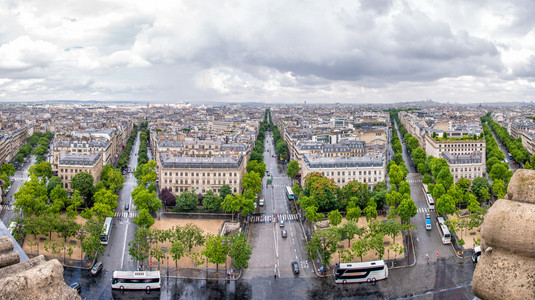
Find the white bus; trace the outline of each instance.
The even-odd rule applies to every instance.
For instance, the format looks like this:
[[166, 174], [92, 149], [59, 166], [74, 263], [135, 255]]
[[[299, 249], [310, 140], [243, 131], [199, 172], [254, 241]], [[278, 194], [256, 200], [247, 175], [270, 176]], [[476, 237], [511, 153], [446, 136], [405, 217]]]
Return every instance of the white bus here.
[[379, 260], [375, 261], [356, 263], [341, 263], [339, 267], [335, 269], [335, 273], [334, 274], [336, 283], [347, 283], [370, 282], [374, 282], [379, 280], [388, 279], [388, 269], [383, 260]]
[[435, 210], [435, 203], [433, 198], [431, 194], [429, 193], [427, 193], [426, 196], [427, 203], [429, 210]]
[[104, 222], [103, 226], [103, 230], [100, 236], [101, 242], [101, 244], [106, 245], [107, 245], [110, 239], [112, 228], [112, 226], [113, 218], [109, 217], [107, 217]]
[[144, 290], [148, 291], [153, 290], [159, 290], [161, 287], [160, 271], [114, 271], [112, 275], [112, 279], [111, 284], [112, 289], [129, 290]]
[[450, 244], [451, 242], [451, 236], [449, 231], [447, 227], [443, 218], [441, 217], [437, 217], [438, 226], [439, 230], [439, 234], [441, 235], [442, 243], [445, 244]]
[[286, 193], [288, 200], [294, 200], [294, 195], [292, 190], [291, 187], [287, 186], [286, 189]]

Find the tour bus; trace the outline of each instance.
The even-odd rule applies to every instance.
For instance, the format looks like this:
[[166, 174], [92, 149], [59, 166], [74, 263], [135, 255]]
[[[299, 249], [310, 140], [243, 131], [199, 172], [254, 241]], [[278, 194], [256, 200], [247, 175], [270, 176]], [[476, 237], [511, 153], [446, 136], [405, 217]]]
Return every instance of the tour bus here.
[[451, 236], [449, 231], [447, 227], [443, 218], [441, 217], [437, 217], [438, 226], [439, 230], [439, 234], [441, 235], [442, 243], [445, 244], [450, 244], [451, 242]]
[[435, 203], [433, 198], [431, 194], [429, 193], [427, 193], [426, 196], [427, 203], [429, 210], [435, 210]]
[[388, 269], [383, 260], [378, 260], [374, 261], [355, 263], [341, 263], [335, 270], [334, 276], [336, 283], [349, 283], [370, 282], [374, 282], [379, 280], [388, 279]]
[[294, 200], [294, 195], [292, 190], [291, 187], [287, 186], [289, 187], [286, 187], [286, 193], [288, 200]]
[[104, 222], [103, 226], [103, 230], [100, 236], [101, 242], [101, 244], [106, 245], [107, 245], [110, 239], [112, 227], [112, 224], [113, 218], [109, 217], [107, 217]]
[[148, 291], [153, 290], [159, 290], [161, 287], [160, 271], [114, 271], [112, 275], [112, 279], [111, 284], [112, 289], [129, 290], [144, 290]]

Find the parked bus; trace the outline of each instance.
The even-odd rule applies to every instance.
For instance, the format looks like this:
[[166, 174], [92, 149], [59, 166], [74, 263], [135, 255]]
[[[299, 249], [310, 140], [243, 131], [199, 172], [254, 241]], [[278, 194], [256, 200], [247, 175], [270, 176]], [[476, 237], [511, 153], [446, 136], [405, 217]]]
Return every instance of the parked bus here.
[[431, 194], [427, 192], [426, 197], [428, 208], [430, 210], [435, 210], [435, 203], [433, 198]]
[[451, 236], [449, 231], [447, 227], [443, 218], [441, 217], [437, 217], [438, 226], [439, 230], [439, 234], [441, 235], [442, 243], [445, 244], [450, 244], [451, 242]]
[[379, 261], [374, 261], [355, 263], [341, 263], [338, 268], [335, 269], [335, 275], [334, 273], [336, 283], [349, 283], [370, 282], [374, 282], [379, 280], [388, 279], [388, 269], [383, 260], [377, 260]]
[[112, 279], [111, 284], [112, 289], [129, 290], [144, 290], [148, 291], [153, 290], [159, 290], [161, 287], [160, 271], [114, 271], [112, 275]]
[[103, 230], [100, 236], [101, 242], [102, 243], [100, 244], [107, 245], [110, 239], [112, 227], [113, 218], [109, 217], [107, 217], [104, 222], [103, 226]]
[[291, 187], [286, 187], [286, 193], [288, 200], [294, 200], [294, 195], [292, 190]]

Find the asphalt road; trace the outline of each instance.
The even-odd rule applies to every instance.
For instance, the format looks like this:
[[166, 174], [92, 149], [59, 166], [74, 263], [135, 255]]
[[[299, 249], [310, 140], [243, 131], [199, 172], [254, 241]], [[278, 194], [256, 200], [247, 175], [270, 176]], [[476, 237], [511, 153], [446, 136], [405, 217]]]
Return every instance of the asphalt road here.
[[29, 167], [35, 164], [35, 156], [31, 155], [28, 160], [20, 171], [15, 171], [14, 181], [13, 181], [9, 191], [5, 196], [4, 201], [2, 205], [2, 212], [0, 213], [0, 217], [6, 226], [8, 227], [12, 219], [17, 216], [12, 206], [15, 201], [13, 197], [16, 192], [18, 192], [19, 188], [29, 179]]

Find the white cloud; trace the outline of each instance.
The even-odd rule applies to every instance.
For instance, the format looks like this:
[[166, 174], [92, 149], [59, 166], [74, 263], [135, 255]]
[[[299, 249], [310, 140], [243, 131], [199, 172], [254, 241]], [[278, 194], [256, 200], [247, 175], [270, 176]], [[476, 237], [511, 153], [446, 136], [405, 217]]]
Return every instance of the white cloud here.
[[[240, 101], [272, 101], [274, 97], [294, 101], [393, 101], [432, 98], [446, 101], [460, 99], [474, 101], [485, 99], [515, 100], [529, 96], [532, 91], [533, 65], [535, 55], [534, 20], [535, 5], [524, 1], [427, 1], [423, 0], [299, 1], [270, 0], [202, 1], [196, 0], [139, 2], [126, 0], [73, 2], [28, 0], [0, 5], [0, 73], [9, 87], [0, 96], [0, 100], [21, 96], [17, 93], [27, 87], [23, 97], [76, 98], [85, 99], [95, 96], [112, 99], [146, 99], [160, 101], [191, 97], [190, 101], [210, 99]], [[31, 85], [26, 80], [35, 80]]]

